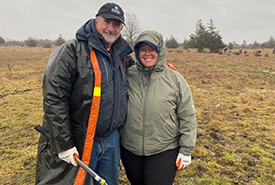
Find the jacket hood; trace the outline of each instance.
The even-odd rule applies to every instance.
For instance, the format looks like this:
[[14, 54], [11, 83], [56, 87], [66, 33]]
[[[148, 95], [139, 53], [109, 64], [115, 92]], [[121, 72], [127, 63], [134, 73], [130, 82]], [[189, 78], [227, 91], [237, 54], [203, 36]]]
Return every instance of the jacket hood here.
[[[76, 38], [83, 41], [87, 41], [92, 48], [96, 48], [99, 49], [99, 46], [106, 46], [106, 41], [105, 43], [104, 37], [99, 34], [95, 27], [95, 19], [90, 19], [79, 28], [76, 33]], [[102, 48], [100, 48], [104, 50], [106, 49]]]
[[163, 40], [163, 36], [159, 33], [155, 31], [147, 30], [145, 31], [143, 31], [138, 37], [136, 42], [134, 46], [135, 55], [137, 60], [137, 64], [141, 66], [143, 66], [140, 61], [139, 56], [139, 45], [142, 43], [146, 43], [151, 45], [152, 46], [157, 48], [158, 56], [157, 62], [155, 66], [154, 66], [150, 68], [154, 68], [154, 70], [161, 70], [161, 72], [164, 68], [166, 59], [165, 60], [166, 54], [166, 48], [165, 44]]
[[95, 23], [94, 19], [91, 19], [86, 22], [77, 30], [76, 34], [76, 38], [80, 40], [87, 41], [88, 41], [90, 37], [94, 34], [98, 34], [99, 36], [99, 34], [96, 29], [94, 25], [95, 25]]

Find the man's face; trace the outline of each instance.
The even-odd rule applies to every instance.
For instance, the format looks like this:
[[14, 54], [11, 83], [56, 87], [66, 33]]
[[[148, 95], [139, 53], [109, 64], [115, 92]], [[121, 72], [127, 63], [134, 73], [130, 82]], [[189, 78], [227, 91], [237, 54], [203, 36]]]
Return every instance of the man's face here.
[[96, 27], [97, 31], [103, 36], [107, 44], [107, 49], [109, 49], [114, 42], [118, 39], [123, 28], [123, 26], [121, 22], [117, 20], [113, 19], [105, 19], [102, 17], [98, 17], [95, 19]]

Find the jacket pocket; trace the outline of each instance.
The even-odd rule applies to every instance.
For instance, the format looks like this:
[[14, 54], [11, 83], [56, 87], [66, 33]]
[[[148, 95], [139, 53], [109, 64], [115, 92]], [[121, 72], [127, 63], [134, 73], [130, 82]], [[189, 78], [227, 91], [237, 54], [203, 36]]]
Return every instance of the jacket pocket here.
[[175, 134], [176, 138], [179, 134], [178, 131], [179, 126], [179, 122], [177, 118], [177, 114], [173, 111], [172, 110], [169, 114], [170, 118], [172, 122], [171, 124], [172, 126], [172, 130], [171, 131]]
[[50, 145], [49, 139], [48, 139], [44, 136], [42, 134], [39, 142], [38, 150], [39, 154], [43, 153]]

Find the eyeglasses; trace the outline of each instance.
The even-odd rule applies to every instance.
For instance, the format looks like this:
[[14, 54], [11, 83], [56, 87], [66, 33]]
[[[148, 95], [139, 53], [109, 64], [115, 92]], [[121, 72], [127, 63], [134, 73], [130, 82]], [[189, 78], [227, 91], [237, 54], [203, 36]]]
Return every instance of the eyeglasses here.
[[153, 48], [148, 48], [148, 49], [144, 47], [142, 47], [139, 49], [139, 53], [142, 55], [145, 55], [147, 52], [147, 50], [149, 54], [156, 54], [157, 52], [156, 48], [151, 47]]

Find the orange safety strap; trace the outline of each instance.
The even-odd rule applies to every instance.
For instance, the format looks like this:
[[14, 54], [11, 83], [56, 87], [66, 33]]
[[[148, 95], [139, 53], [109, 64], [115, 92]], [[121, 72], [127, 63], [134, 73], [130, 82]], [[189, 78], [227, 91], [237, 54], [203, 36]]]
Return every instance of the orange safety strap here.
[[169, 68], [173, 69], [173, 70], [178, 72], [178, 70], [171, 64], [167, 61], [166, 60], [166, 64]]
[[[94, 139], [95, 132], [98, 119], [100, 105], [101, 91], [101, 72], [96, 55], [94, 51], [95, 50], [91, 50], [90, 57], [94, 72], [94, 87], [93, 96], [90, 113], [89, 118], [88, 126], [86, 134], [85, 142], [83, 152], [82, 158], [82, 162], [86, 164], [88, 167], [90, 160]], [[86, 177], [87, 172], [82, 168], [80, 166], [75, 180], [74, 185], [83, 185]]]
[[124, 56], [123, 61], [125, 69], [127, 69], [127, 65], [126, 58]]

